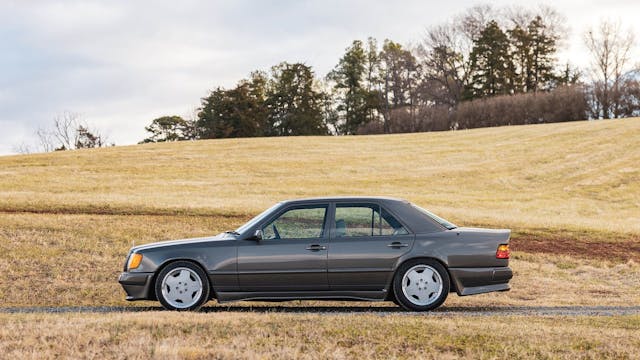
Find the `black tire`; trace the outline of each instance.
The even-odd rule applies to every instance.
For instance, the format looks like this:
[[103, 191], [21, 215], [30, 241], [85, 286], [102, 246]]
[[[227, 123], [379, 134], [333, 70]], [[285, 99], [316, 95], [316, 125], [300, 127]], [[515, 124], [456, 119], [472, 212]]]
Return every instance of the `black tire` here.
[[[396, 298], [392, 287], [391, 291], [386, 300], [389, 301], [393, 302], [395, 305], [400, 306], [401, 306], [397, 299]], [[393, 284], [392, 285], [393, 287]]]
[[[450, 279], [447, 270], [439, 262], [429, 259], [417, 259], [407, 261], [400, 266], [396, 272], [393, 282], [393, 289], [396, 301], [403, 309], [411, 311], [427, 311], [435, 309], [444, 303], [450, 291]], [[432, 289], [425, 286], [419, 287], [420, 291], [425, 291], [421, 294], [422, 298], [415, 296], [410, 300], [403, 290], [403, 280], [410, 284], [406, 287], [419, 286], [411, 283], [410, 279], [404, 279], [406, 273], [415, 268], [416, 273], [420, 270], [420, 267], [424, 267], [423, 272], [427, 269], [431, 270], [435, 273], [430, 277], [435, 285], [433, 286], [439, 289], [439, 293], [436, 291], [429, 293]]]
[[[185, 311], [196, 311], [209, 300], [210, 286], [206, 273], [197, 265], [188, 261], [175, 261], [164, 267], [157, 275], [155, 281], [155, 291], [156, 297], [164, 308], [168, 310]], [[201, 290], [199, 294], [195, 291], [190, 295], [194, 296], [184, 305], [190, 305], [184, 307], [180, 306], [174, 301], [165, 297], [165, 292], [169, 297], [171, 296], [169, 292], [181, 290], [177, 286], [186, 286], [182, 290], [186, 289], [187, 285], [177, 284], [173, 290], [168, 284], [163, 293], [163, 282], [165, 277], [178, 269], [189, 269], [184, 273], [189, 275], [189, 281], [196, 284], [199, 279], [201, 286]]]

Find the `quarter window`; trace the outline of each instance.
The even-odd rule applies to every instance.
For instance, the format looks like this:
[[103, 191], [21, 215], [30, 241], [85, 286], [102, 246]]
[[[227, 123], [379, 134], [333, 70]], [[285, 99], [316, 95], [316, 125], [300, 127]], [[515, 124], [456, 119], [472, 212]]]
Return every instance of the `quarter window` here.
[[263, 228], [263, 239], [291, 239], [314, 238], [320, 238], [323, 234], [323, 230], [327, 209], [326, 205], [321, 207], [314, 207], [296, 208], [288, 210]]
[[374, 204], [368, 205], [359, 205], [337, 204], [335, 218], [336, 237], [343, 237], [370, 236], [378, 236], [382, 235], [389, 236], [408, 234], [408, 231], [390, 214], [385, 210]]

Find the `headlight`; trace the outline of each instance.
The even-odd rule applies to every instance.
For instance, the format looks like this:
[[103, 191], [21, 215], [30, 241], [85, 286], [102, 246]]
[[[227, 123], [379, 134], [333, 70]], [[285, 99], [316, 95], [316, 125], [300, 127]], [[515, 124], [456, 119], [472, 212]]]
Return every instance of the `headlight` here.
[[128, 265], [128, 269], [130, 270], [138, 268], [142, 260], [143, 256], [142, 254], [136, 253], [134, 255], [133, 253], [129, 259]]

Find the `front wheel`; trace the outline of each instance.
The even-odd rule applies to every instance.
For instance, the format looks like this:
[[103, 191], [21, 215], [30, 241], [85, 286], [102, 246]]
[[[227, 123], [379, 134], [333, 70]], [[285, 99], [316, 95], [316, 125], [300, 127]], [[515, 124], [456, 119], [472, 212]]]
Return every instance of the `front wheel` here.
[[193, 263], [185, 261], [177, 261], [168, 265], [158, 274], [155, 284], [155, 292], [157, 298], [165, 309], [183, 311], [194, 311], [199, 309], [209, 298], [210, 287], [206, 275], [202, 269]]
[[445, 300], [448, 295], [450, 288], [450, 282], [448, 273], [444, 267], [438, 262], [434, 260], [424, 259], [411, 260], [401, 265], [397, 271], [394, 279], [393, 288], [395, 296], [400, 306], [407, 310], [416, 311], [426, 311], [434, 309], [440, 306]]

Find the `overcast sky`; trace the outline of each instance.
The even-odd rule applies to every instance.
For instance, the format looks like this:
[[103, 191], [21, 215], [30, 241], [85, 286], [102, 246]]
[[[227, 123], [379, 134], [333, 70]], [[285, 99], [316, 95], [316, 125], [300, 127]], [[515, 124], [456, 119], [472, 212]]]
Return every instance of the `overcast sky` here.
[[[186, 115], [199, 105], [199, 99], [216, 86], [231, 86], [254, 69], [266, 69], [282, 61], [303, 62], [314, 67], [318, 76], [323, 76], [333, 67], [352, 40], [373, 36], [381, 41], [386, 38], [405, 44], [418, 42], [427, 27], [444, 22], [474, 5], [488, 3], [498, 6], [514, 5], [513, 1], [438, 0], [352, 1], [347, 0], [201, 1], [22, 1], [0, 0], [0, 154], [10, 154], [17, 143], [33, 141], [33, 133], [40, 126], [49, 125], [55, 115], [67, 110], [81, 114], [84, 119], [119, 145], [132, 144], [146, 137], [144, 129], [154, 118], [164, 115]], [[619, 20], [640, 35], [640, 29], [636, 17], [640, 12], [640, 0], [561, 0], [548, 3], [567, 18], [569, 36], [562, 60], [570, 59], [573, 64], [585, 66], [587, 54], [580, 37], [587, 27], [604, 19]]]

